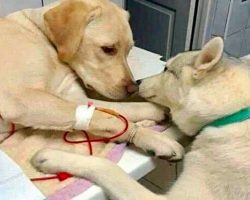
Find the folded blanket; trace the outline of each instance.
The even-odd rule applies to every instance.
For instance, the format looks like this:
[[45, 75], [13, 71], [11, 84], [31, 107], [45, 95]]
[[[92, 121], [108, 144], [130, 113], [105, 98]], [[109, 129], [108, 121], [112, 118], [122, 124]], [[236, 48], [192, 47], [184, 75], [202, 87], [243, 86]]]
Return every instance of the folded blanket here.
[[[44, 131], [28, 129], [19, 129], [14, 135], [9, 138], [5, 140], [4, 139], [8, 135], [4, 134], [0, 134], [0, 140], [2, 137], [2, 141], [0, 141], [0, 149], [3, 151], [19, 165], [27, 177], [32, 178], [51, 176], [52, 175], [46, 175], [34, 169], [30, 162], [31, 158], [37, 151], [46, 147], [64, 150], [72, 152], [79, 153], [83, 155], [89, 155], [89, 150], [87, 144], [70, 144], [66, 143], [63, 139], [63, 132], [55, 131]], [[49, 180], [36, 182], [33, 182], [36, 186], [48, 199], [53, 200], [66, 200], [71, 199], [76, 196], [83, 192], [93, 184], [83, 179], [73, 177], [61, 182], [57, 179], [53, 180]], [[95, 156], [107, 157], [115, 162], [119, 161], [123, 153], [125, 148], [125, 144], [117, 145], [113, 143], [93, 143], [93, 152]], [[70, 140], [84, 140], [82, 132], [75, 132], [70, 135]], [[0, 125], [0, 133], [3, 133], [9, 125], [4, 124]], [[8, 186], [9, 190], [11, 190], [12, 186]], [[12, 193], [15, 193], [14, 189]], [[10, 197], [8, 200], [12, 200]], [[0, 198], [2, 200], [2, 195]], [[1, 164], [5, 165], [4, 163]], [[20, 198], [13, 198], [16, 199]], [[1, 174], [1, 168], [0, 171]]]

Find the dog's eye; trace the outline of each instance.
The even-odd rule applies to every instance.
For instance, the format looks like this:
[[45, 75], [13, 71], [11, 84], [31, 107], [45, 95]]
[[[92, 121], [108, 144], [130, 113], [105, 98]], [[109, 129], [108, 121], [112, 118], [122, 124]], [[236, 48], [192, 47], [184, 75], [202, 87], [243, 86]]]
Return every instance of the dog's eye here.
[[111, 46], [105, 46], [101, 47], [102, 51], [106, 54], [111, 55], [115, 55], [117, 53], [117, 49], [115, 47]]

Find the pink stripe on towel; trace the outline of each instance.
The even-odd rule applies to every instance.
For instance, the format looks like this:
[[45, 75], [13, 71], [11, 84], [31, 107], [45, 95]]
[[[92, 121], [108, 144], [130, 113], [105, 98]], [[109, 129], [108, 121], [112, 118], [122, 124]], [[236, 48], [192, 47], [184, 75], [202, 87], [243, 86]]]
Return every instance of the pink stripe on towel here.
[[93, 185], [91, 182], [84, 179], [79, 179], [70, 185], [65, 187], [59, 191], [48, 197], [47, 200], [70, 200], [75, 197], [79, 195], [85, 191]]
[[115, 163], [119, 162], [124, 152], [126, 145], [125, 143], [121, 143], [123, 144], [115, 145], [107, 155], [106, 158], [114, 162]]
[[[47, 198], [47, 200], [70, 200], [75, 197], [81, 194], [93, 185], [91, 182], [84, 179], [80, 179], [58, 191], [52, 195]], [[125, 150], [126, 144], [122, 143], [124, 144], [115, 145], [110, 151], [107, 155], [106, 158], [116, 163], [120, 160]]]

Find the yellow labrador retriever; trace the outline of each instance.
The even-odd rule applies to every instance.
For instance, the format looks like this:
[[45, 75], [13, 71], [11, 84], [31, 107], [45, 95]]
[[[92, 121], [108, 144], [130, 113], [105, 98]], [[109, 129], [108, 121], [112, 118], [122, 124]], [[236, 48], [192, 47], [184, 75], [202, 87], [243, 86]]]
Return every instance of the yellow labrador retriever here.
[[[111, 99], [122, 99], [129, 95], [133, 86], [128, 70], [128, 65], [126, 59], [129, 52], [133, 45], [132, 33], [128, 21], [128, 13], [108, 0], [63, 0], [39, 9], [28, 9], [14, 13], [0, 20], [0, 114], [3, 119], [23, 126], [44, 129], [64, 130], [83, 129], [77, 120], [76, 111], [80, 104], [86, 104], [89, 100], [77, 79], [78, 76], [86, 86]], [[140, 129], [142, 133], [139, 138], [144, 137], [145, 141], [133, 137], [136, 128], [135, 124], [130, 123], [128, 132], [117, 140], [134, 142], [138, 146], [144, 149], [154, 150], [156, 154], [175, 159], [182, 156], [174, 152], [181, 148], [175, 141], [171, 141], [166, 137], [162, 138], [148, 130]], [[114, 109], [125, 115], [133, 122], [148, 120], [161, 121], [164, 117], [164, 110], [150, 103], [115, 103], [92, 100], [96, 106]], [[122, 128], [123, 124], [116, 118], [96, 110], [88, 128], [94, 134], [104, 137], [109, 137]], [[163, 149], [161, 144], [170, 145], [168, 149]], [[151, 144], [152, 139], [160, 143]]]
[[181, 131], [187, 135], [192, 136], [199, 134], [195, 139], [191, 150], [186, 156], [184, 163], [184, 171], [172, 188], [168, 194], [160, 196], [152, 193], [144, 188], [135, 181], [127, 176], [123, 171], [113, 164], [108, 161], [103, 161], [99, 158], [89, 157], [83, 157], [79, 155], [74, 155], [65, 152], [63, 156], [68, 159], [60, 160], [57, 155], [57, 151], [48, 149], [40, 152], [33, 160], [33, 164], [43, 171], [53, 173], [60, 171], [67, 171], [73, 174], [84, 177], [89, 178], [103, 187], [111, 198], [117, 200], [250, 200], [250, 161], [249, 157], [250, 153], [250, 67], [238, 60], [223, 55], [223, 40], [220, 38], [214, 38], [200, 51], [186, 52], [178, 55], [167, 62], [167, 71], [161, 74], [143, 81], [140, 87], [140, 94], [144, 97], [152, 101], [170, 108], [173, 120]]

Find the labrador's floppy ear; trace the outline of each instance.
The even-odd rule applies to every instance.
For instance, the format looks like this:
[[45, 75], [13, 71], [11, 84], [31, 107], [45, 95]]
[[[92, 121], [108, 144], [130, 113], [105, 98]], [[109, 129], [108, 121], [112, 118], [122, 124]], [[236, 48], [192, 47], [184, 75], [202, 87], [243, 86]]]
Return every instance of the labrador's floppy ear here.
[[101, 9], [99, 6], [95, 5], [89, 0], [87, 4], [83, 1], [75, 0], [66, 0], [68, 1], [63, 1], [60, 5], [56, 7], [51, 9], [44, 14], [45, 25], [47, 33], [49, 38], [56, 47], [58, 52], [58, 56], [61, 61], [66, 62], [70, 61], [75, 54], [79, 46], [84, 34], [85, 29], [89, 22], [93, 20], [101, 14]]
[[209, 71], [213, 69], [213, 68], [221, 59], [223, 55], [224, 45], [223, 39], [219, 37], [217, 37], [212, 39], [202, 48], [195, 61], [194, 68], [195, 66], [194, 74], [193, 72], [193, 77], [196, 79], [200, 79], [206, 76], [206, 75]]

